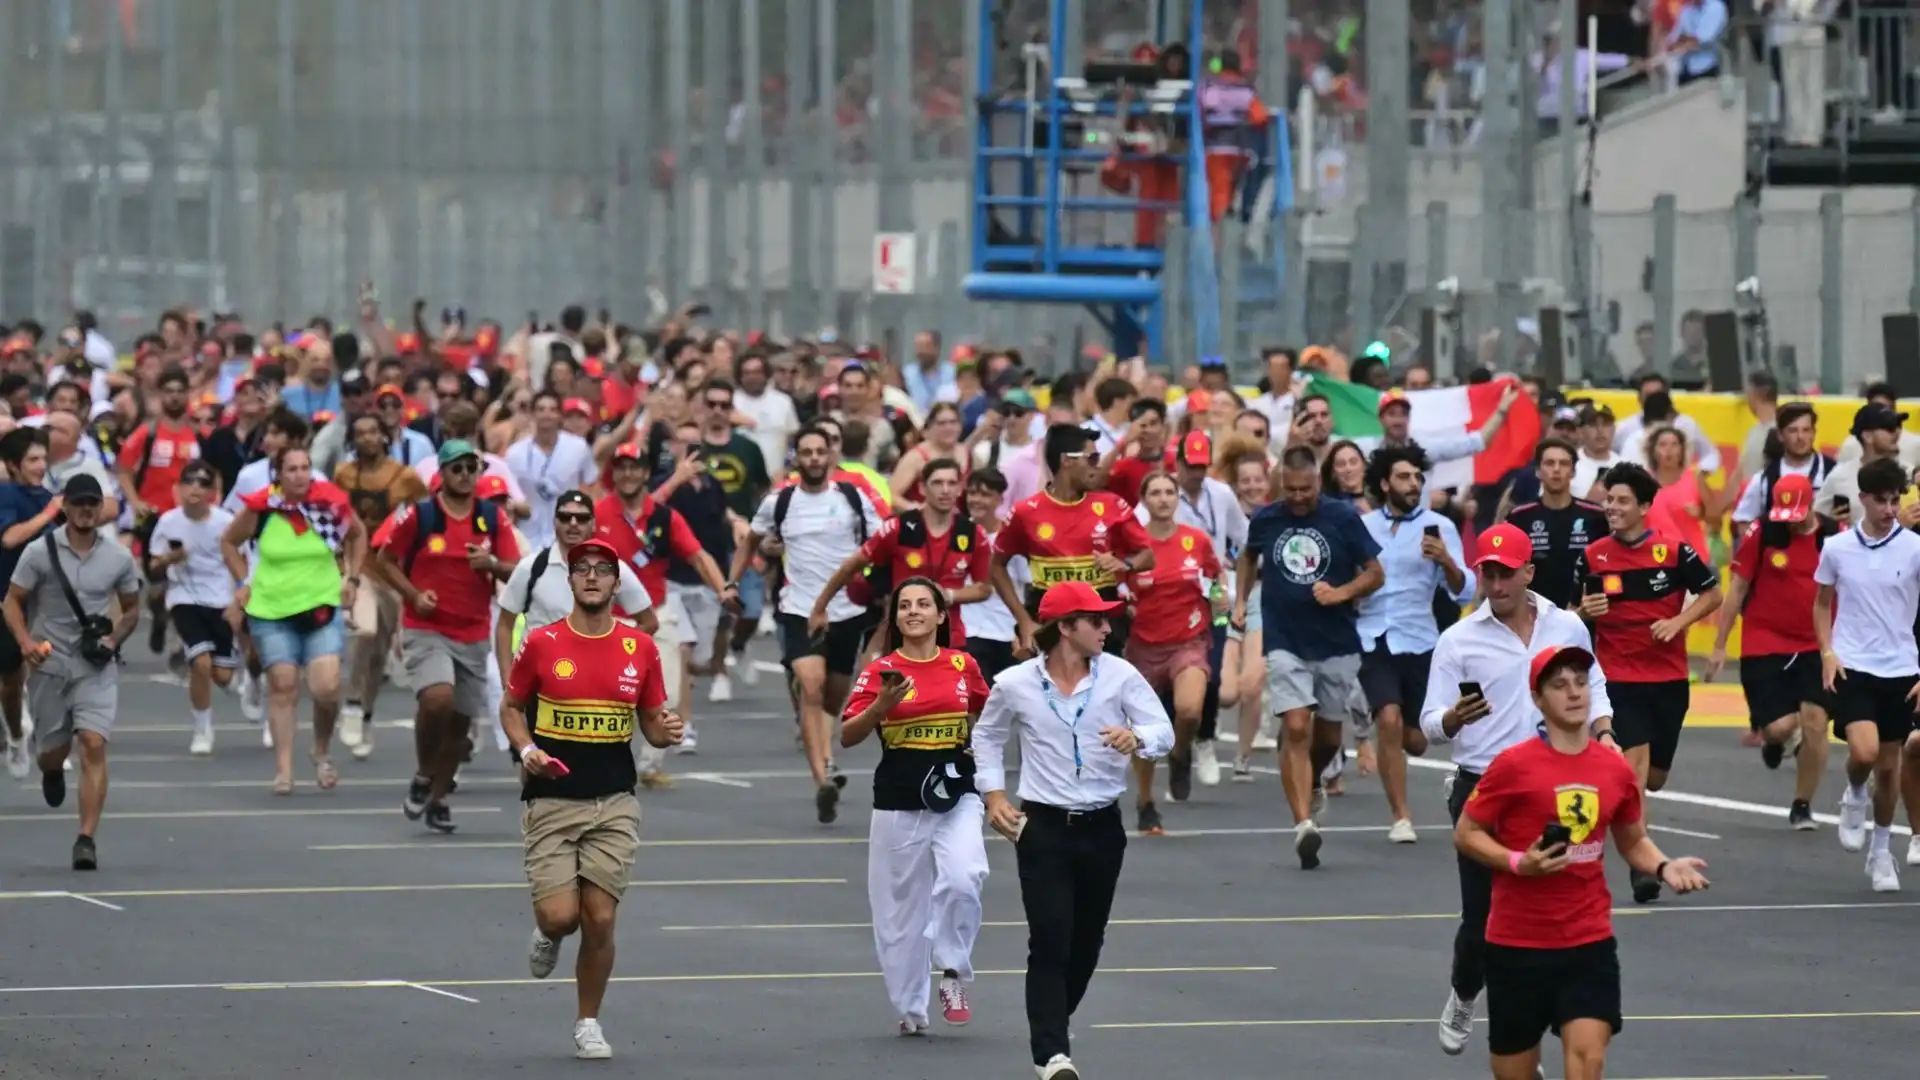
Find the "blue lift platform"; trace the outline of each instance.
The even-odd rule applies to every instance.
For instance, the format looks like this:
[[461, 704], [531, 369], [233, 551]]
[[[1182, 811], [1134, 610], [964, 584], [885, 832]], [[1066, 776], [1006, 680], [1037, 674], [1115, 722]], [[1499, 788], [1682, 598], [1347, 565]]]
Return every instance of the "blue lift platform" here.
[[[1134, 217], [1144, 211], [1176, 215], [1186, 225], [1183, 288], [1171, 292], [1191, 313], [1194, 359], [1222, 355], [1220, 294], [1202, 140], [1198, 88], [1205, 75], [1203, 0], [1194, 0], [1186, 33], [1170, 35], [1163, 16], [1152, 43], [1162, 52], [1177, 42], [1190, 51], [1184, 80], [1127, 63], [1087, 64], [1086, 78], [1067, 77], [1069, 0], [1051, 0], [1047, 42], [1025, 46], [1020, 56], [1025, 71], [1024, 94], [1008, 94], [989, 44], [975, 57], [981, 91], [975, 151], [970, 266], [963, 288], [971, 300], [1084, 305], [1110, 333], [1116, 356], [1143, 354], [1156, 363], [1168, 360], [1169, 259], [1163, 247], [1135, 244]], [[1243, 262], [1252, 293], [1277, 303], [1286, 285], [1278, 217], [1291, 208], [1292, 178], [1290, 140], [1284, 113], [1276, 107], [1268, 136], [1275, 200], [1270, 256]], [[1170, 164], [1178, 177], [1178, 200], [1159, 202], [1105, 191], [1098, 171], [1117, 152], [1121, 162]], [[979, 42], [996, 41], [991, 4], [982, 4]], [[1117, 243], [1109, 224], [1123, 214], [1125, 240]]]

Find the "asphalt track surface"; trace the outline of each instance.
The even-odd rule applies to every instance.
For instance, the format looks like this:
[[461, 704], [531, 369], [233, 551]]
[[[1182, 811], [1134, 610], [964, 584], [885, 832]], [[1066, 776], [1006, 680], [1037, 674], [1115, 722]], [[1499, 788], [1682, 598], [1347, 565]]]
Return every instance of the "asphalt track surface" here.
[[[271, 759], [230, 698], [216, 696], [221, 738], [212, 760], [189, 759], [185, 695], [144, 659], [125, 682], [98, 873], [68, 870], [74, 808], [47, 810], [35, 784], [0, 783], [0, 1078], [165, 1080], [264, 1076], [481, 1080], [579, 1070], [680, 1078], [1029, 1077], [1022, 995], [1025, 935], [1011, 849], [994, 838], [971, 1026], [896, 1039], [872, 954], [865, 895], [867, 746], [844, 756], [853, 781], [838, 825], [819, 827], [783, 700], [770, 677], [723, 708], [699, 703], [700, 753], [674, 760], [675, 788], [643, 794], [642, 851], [621, 921], [617, 980], [601, 1016], [617, 1056], [607, 1064], [571, 1060], [572, 944], [549, 982], [529, 978], [524, 957], [529, 921], [513, 785], [504, 757], [484, 753], [454, 800], [458, 835], [435, 837], [397, 811], [411, 763], [410, 732], [385, 726], [370, 762], [340, 758], [342, 785], [321, 794], [304, 774], [293, 798], [270, 797]], [[1199, 788], [1188, 806], [1164, 806], [1170, 835], [1132, 841], [1100, 973], [1074, 1024], [1076, 1058], [1088, 1078], [1304, 1076], [1396, 1080], [1487, 1076], [1482, 1043], [1450, 1060], [1435, 1041], [1458, 902], [1438, 769], [1413, 770], [1418, 845], [1391, 847], [1378, 782], [1348, 774], [1349, 795], [1332, 801], [1321, 870], [1297, 869], [1269, 754], [1255, 784]], [[1608, 1062], [1611, 1078], [1908, 1077], [1920, 1016], [1912, 991], [1920, 902], [1870, 893], [1859, 856], [1839, 850], [1831, 827], [1796, 835], [1783, 822], [1790, 781], [1738, 746], [1724, 690], [1700, 694], [1669, 797], [1652, 804], [1667, 852], [1705, 856], [1716, 884], [1709, 894], [1619, 912], [1628, 1023]], [[390, 687], [382, 706], [396, 715], [408, 698]], [[1838, 793], [1835, 758], [1820, 809]], [[1547, 1075], [1561, 1075], [1551, 1040]]]

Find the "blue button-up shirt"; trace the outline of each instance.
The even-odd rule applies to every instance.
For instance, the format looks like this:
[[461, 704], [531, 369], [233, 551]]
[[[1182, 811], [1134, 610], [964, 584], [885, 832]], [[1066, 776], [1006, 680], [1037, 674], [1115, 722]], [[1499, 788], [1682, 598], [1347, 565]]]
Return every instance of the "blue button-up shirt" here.
[[1679, 58], [1679, 72], [1687, 76], [1698, 76], [1715, 72], [1719, 65], [1719, 44], [1728, 26], [1729, 18], [1728, 5], [1722, 0], [1699, 0], [1682, 8], [1667, 41], [1669, 45], [1683, 38], [1693, 38], [1700, 46]]
[[1432, 611], [1434, 590], [1445, 587], [1445, 574], [1441, 567], [1421, 553], [1425, 529], [1436, 526], [1448, 553], [1465, 578], [1460, 592], [1451, 594], [1463, 605], [1474, 596], [1475, 578], [1467, 569], [1458, 528], [1446, 517], [1424, 506], [1408, 518], [1394, 519], [1383, 508], [1363, 515], [1362, 522], [1381, 549], [1379, 557], [1385, 576], [1384, 586], [1360, 602], [1357, 627], [1363, 650], [1371, 651], [1383, 635], [1389, 652], [1398, 655], [1414, 655], [1433, 651], [1440, 633]]

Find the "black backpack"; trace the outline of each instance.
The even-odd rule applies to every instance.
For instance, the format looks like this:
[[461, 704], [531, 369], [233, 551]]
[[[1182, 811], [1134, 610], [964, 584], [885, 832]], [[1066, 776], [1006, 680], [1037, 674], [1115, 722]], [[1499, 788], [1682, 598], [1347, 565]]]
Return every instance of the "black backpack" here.
[[[637, 534], [648, 557], [652, 560], [667, 535], [671, 522], [671, 508], [657, 501], [643, 528]], [[551, 564], [552, 549], [550, 545], [534, 555], [522, 600], [522, 614], [530, 611], [534, 592], [538, 582]]]
[[[922, 509], [917, 508], [899, 513], [898, 547], [925, 551], [928, 547], [929, 536]], [[957, 555], [964, 557], [972, 542], [974, 527], [964, 510], [956, 513], [948, 538], [947, 561], [941, 563], [937, 573], [943, 574], [949, 562]], [[866, 585], [871, 601], [878, 602], [891, 594], [896, 583], [892, 579], [891, 564], [870, 566], [866, 570]], [[931, 566], [932, 555], [929, 551], [927, 558], [929, 565], [925, 576], [937, 580], [938, 575]]]
[[[448, 519], [436, 496], [430, 496], [415, 503], [415, 512], [418, 516], [410, 547], [403, 562], [403, 569], [410, 577], [415, 559], [425, 547], [430, 536], [444, 534]], [[498, 507], [484, 500], [476, 500], [475, 531], [483, 536], [492, 536], [502, 528]]]
[[[857, 487], [849, 481], [837, 480], [832, 483], [847, 501], [854, 513], [857, 542], [863, 546], [867, 538], [866, 516], [861, 494]], [[778, 491], [775, 497], [774, 518], [774, 535], [784, 540], [783, 527], [795, 493], [798, 489], [798, 484], [792, 484]], [[779, 589], [784, 585], [784, 580], [774, 588], [773, 597], [776, 611], [779, 603]]]

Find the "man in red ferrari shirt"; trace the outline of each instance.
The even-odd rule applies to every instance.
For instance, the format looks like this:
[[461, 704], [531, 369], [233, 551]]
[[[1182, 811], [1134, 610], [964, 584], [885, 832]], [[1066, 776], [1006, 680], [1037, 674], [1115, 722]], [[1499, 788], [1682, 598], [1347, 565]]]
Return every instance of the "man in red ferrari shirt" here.
[[1459, 853], [1495, 871], [1485, 954], [1491, 1069], [1495, 1080], [1520, 1080], [1540, 1076], [1540, 1041], [1549, 1029], [1561, 1037], [1567, 1080], [1600, 1080], [1609, 1041], [1623, 1026], [1619, 960], [1611, 922], [1612, 900], [1602, 863], [1608, 834], [1631, 868], [1681, 893], [1707, 888], [1704, 861], [1690, 857], [1668, 859], [1647, 834], [1642, 818], [1643, 800], [1637, 776], [1618, 751], [1595, 741], [1589, 733], [1593, 655], [1579, 647], [1555, 646], [1536, 653], [1529, 667], [1529, 686], [1545, 721], [1541, 735], [1510, 747], [1494, 759], [1467, 800], [1454, 832]]
[[[874, 535], [839, 567], [815, 600], [809, 619], [809, 633], [820, 634], [828, 628], [828, 602], [868, 567], [885, 567], [893, 588], [913, 577], [926, 577], [942, 587], [949, 603], [948, 618], [952, 648], [963, 649], [965, 636], [960, 607], [985, 600], [992, 593], [989, 577], [991, 554], [984, 532], [973, 521], [955, 513], [963, 489], [960, 465], [950, 458], [937, 458], [923, 468], [920, 482], [926, 503], [883, 522]], [[884, 602], [884, 595], [873, 598]]]
[[419, 762], [402, 810], [411, 821], [426, 817], [428, 827], [445, 834], [455, 829], [445, 802], [459, 765], [470, 756], [472, 722], [486, 713], [491, 615], [497, 584], [508, 578], [521, 554], [511, 525], [494, 506], [475, 500], [474, 492], [482, 468], [479, 452], [465, 440], [450, 440], [439, 449], [440, 493], [397, 511], [376, 534], [377, 573], [403, 597], [402, 653], [409, 681], [416, 695], [415, 744]]
[[[175, 490], [186, 465], [201, 456], [200, 436], [194, 418], [188, 414], [190, 378], [182, 368], [171, 365], [160, 373], [156, 385], [159, 395], [160, 416], [136, 429], [125, 441], [115, 463], [120, 488], [127, 495], [134, 519], [135, 557], [145, 564], [145, 543], [160, 515], [176, 506]], [[149, 588], [149, 606], [154, 616], [149, 632], [149, 645], [156, 654], [164, 649], [167, 620], [164, 607], [164, 581], [159, 589]]]
[[1131, 405], [1129, 424], [1099, 462], [1097, 473], [1098, 486], [1120, 496], [1135, 505], [1139, 505], [1142, 485], [1147, 476], [1154, 471], [1172, 471], [1167, 459], [1166, 405], [1150, 398], [1141, 398]]
[[1819, 646], [1813, 627], [1813, 605], [1818, 586], [1813, 577], [1824, 545], [1836, 528], [1812, 511], [1814, 488], [1807, 475], [1786, 474], [1776, 483], [1766, 521], [1752, 523], [1736, 548], [1726, 603], [1720, 608], [1715, 644], [1702, 678], [1710, 682], [1726, 663], [1728, 640], [1736, 620], [1744, 621], [1740, 680], [1767, 768], [1777, 769], [1788, 752], [1796, 755], [1795, 795], [1789, 810], [1789, 827], [1805, 832], [1817, 828], [1810, 808], [1828, 757], [1826, 730], [1833, 697], [1823, 686]]
[[[630, 442], [616, 447], [609, 468], [613, 491], [595, 505], [596, 535], [611, 544], [624, 562], [631, 566], [651, 599], [660, 624], [655, 636], [662, 659], [669, 709], [677, 707], [681, 677], [681, 643], [691, 643], [691, 628], [680, 618], [681, 605], [668, 603], [667, 574], [670, 557], [694, 568], [706, 586], [719, 595], [726, 586], [720, 570], [681, 515], [663, 503], [655, 501], [647, 489], [648, 469], [644, 445]], [[647, 788], [669, 786], [664, 767], [664, 751], [649, 745], [641, 749], [640, 780]]]

